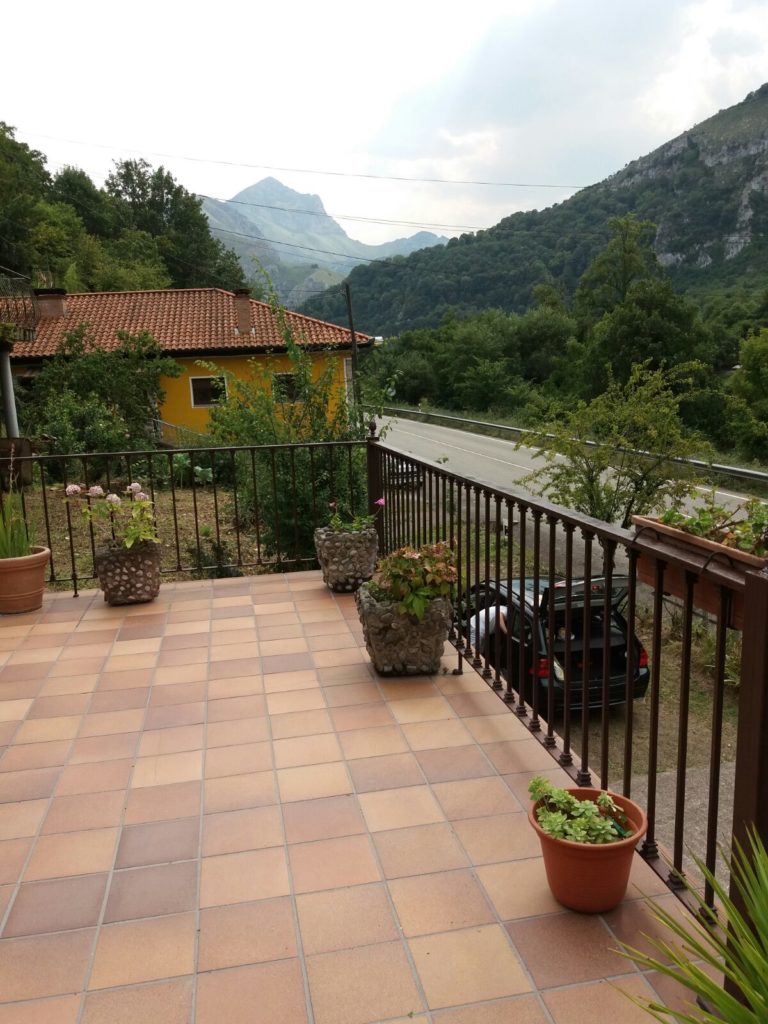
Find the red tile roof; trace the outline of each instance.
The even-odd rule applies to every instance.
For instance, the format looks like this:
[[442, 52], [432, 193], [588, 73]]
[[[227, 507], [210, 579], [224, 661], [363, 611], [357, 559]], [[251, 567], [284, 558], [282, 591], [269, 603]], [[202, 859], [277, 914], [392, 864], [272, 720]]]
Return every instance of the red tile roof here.
[[[88, 334], [98, 347], [108, 350], [118, 347], [117, 330], [134, 334], [146, 329], [165, 352], [181, 354], [233, 352], [252, 353], [261, 350], [286, 348], [270, 304], [249, 298], [251, 333], [238, 332], [237, 299], [233, 293], [217, 288], [191, 289], [66, 294], [66, 316], [39, 319], [35, 340], [15, 343], [12, 354], [14, 360], [54, 356], [65, 334], [83, 323], [88, 325]], [[286, 320], [299, 344], [312, 348], [350, 347], [349, 329], [286, 310]], [[369, 336], [358, 333], [358, 344], [370, 343]]]

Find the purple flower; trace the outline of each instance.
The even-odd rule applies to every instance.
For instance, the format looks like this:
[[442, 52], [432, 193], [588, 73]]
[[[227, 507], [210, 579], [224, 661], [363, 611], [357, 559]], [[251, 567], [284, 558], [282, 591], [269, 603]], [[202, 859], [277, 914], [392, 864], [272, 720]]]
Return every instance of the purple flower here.
[[140, 483], [137, 482], [133, 482], [128, 486], [127, 490], [131, 492], [135, 495], [141, 492], [142, 488]]
[[68, 484], [65, 490], [66, 496], [75, 496], [81, 494], [81, 487], [77, 484]]
[[111, 494], [106, 495], [106, 501], [111, 504], [115, 506], [119, 506], [121, 504], [121, 500], [119, 496], [113, 493], [109, 493]]
[[138, 501], [150, 501], [149, 497], [144, 491], [139, 491], [134, 493], [134, 499]]
[[102, 497], [104, 496], [104, 492], [103, 488], [99, 485], [94, 485], [89, 488], [88, 492], [88, 496], [96, 498]]
[[382, 496], [373, 503], [376, 504], [376, 505], [382, 507], [386, 505], [386, 499]]

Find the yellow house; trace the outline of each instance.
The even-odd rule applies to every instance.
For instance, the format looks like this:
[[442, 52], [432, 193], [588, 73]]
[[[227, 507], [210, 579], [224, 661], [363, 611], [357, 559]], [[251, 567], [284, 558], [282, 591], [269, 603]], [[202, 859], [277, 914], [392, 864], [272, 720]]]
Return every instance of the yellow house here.
[[[134, 335], [147, 330], [166, 354], [175, 358], [182, 370], [180, 377], [161, 380], [166, 396], [159, 417], [166, 423], [202, 433], [206, 432], [210, 408], [219, 400], [221, 379], [199, 365], [201, 360], [213, 364], [235, 377], [247, 377], [249, 361], [255, 357], [268, 359], [275, 385], [289, 396], [291, 389], [291, 364], [287, 356], [284, 336], [270, 304], [252, 299], [246, 289], [231, 292], [216, 288], [180, 289], [68, 294], [62, 289], [40, 289], [36, 291], [39, 318], [34, 339], [15, 342], [10, 356], [15, 373], [34, 371], [34, 366], [56, 354], [65, 334], [85, 323], [91, 343], [106, 350], [117, 348], [119, 330]], [[352, 338], [349, 329], [285, 310], [285, 321], [298, 345], [310, 351], [315, 373], [319, 376], [331, 361], [339, 388], [343, 388], [351, 379]], [[368, 345], [372, 340], [366, 335], [356, 334], [357, 345]]]

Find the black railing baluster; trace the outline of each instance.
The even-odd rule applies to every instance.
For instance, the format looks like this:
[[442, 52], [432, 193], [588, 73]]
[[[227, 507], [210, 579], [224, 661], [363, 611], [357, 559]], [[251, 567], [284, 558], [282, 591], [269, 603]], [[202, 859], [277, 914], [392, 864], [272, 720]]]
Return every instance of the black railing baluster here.
[[505, 505], [507, 517], [507, 554], [506, 563], [507, 599], [504, 611], [507, 618], [507, 631], [505, 637], [506, 650], [504, 663], [506, 668], [506, 682], [504, 696], [504, 702], [508, 705], [514, 704], [516, 698], [513, 686], [512, 608], [512, 595], [511, 588], [514, 575], [514, 564], [513, 560], [514, 550], [514, 501], [510, 499], [505, 499]]
[[635, 678], [639, 670], [636, 631], [636, 572], [637, 552], [633, 548], [628, 552], [629, 566], [629, 585], [626, 614], [627, 630], [627, 646], [625, 688], [625, 718], [623, 772], [623, 794], [630, 798], [632, 789], [634, 729], [634, 710]]
[[687, 762], [691, 672], [691, 651], [693, 612], [693, 595], [696, 578], [695, 573], [686, 573], [686, 593], [683, 606], [683, 626], [680, 675], [680, 689], [675, 797], [675, 809], [673, 863], [668, 876], [668, 883], [672, 888], [684, 887], [683, 858]]
[[658, 743], [661, 683], [663, 593], [665, 570], [665, 563], [660, 559], [656, 561], [653, 612], [652, 657], [650, 689], [649, 741], [648, 764], [648, 790], [646, 810], [648, 826], [641, 848], [644, 857], [649, 860], [654, 860], [660, 856], [655, 834], [658, 760]]
[[601, 740], [600, 763], [600, 787], [607, 790], [609, 783], [610, 713], [611, 642], [612, 624], [612, 589], [615, 546], [608, 541], [603, 541], [603, 564], [604, 588], [602, 641], [603, 645], [601, 700]]
[[526, 614], [526, 530], [528, 505], [519, 503], [519, 533], [518, 552], [519, 572], [518, 577], [517, 624], [517, 657], [518, 675], [517, 684], [518, 699], [515, 711], [520, 718], [527, 717], [527, 712], [525, 692], [527, 679], [526, 656], [526, 632], [528, 628], [528, 618]]
[[532, 612], [532, 634], [530, 675], [531, 681], [531, 716], [528, 726], [531, 732], [539, 732], [541, 728], [539, 714], [541, 657], [540, 638], [540, 611], [541, 591], [540, 568], [540, 544], [541, 510], [532, 509], [533, 523]]
[[549, 534], [548, 559], [548, 576], [547, 580], [548, 594], [547, 621], [547, 649], [549, 653], [547, 669], [548, 675], [546, 720], [547, 726], [544, 742], [545, 747], [554, 748], [556, 744], [554, 731], [555, 719], [555, 645], [556, 635], [555, 612], [555, 594], [556, 574], [555, 570], [556, 556], [556, 537], [557, 519], [553, 516], [547, 516]]
[[[712, 715], [707, 817], [707, 836], [705, 856], [705, 863], [711, 875], [716, 875], [716, 868], [720, 789], [722, 741], [722, 728], [725, 688], [725, 673], [727, 642], [727, 624], [730, 620], [731, 606], [731, 593], [724, 587], [720, 587], [720, 612], [717, 618], [714, 668], [714, 686]], [[711, 911], [714, 907], [714, 890], [710, 880], [706, 878], [704, 890], [705, 903]]]
[[564, 657], [565, 663], [563, 667], [564, 676], [563, 685], [563, 747], [558, 759], [560, 764], [566, 768], [573, 764], [573, 756], [571, 750], [571, 735], [572, 683], [573, 679], [572, 668], [572, 641], [573, 637], [572, 596], [573, 552], [574, 525], [566, 522], [565, 527], [566, 549], [565, 570]]
[[584, 539], [583, 621], [582, 638], [581, 735], [580, 764], [576, 779], [578, 785], [590, 786], [592, 782], [589, 766], [589, 700], [591, 657], [591, 593], [592, 575], [591, 564], [594, 533], [585, 528], [582, 532]]

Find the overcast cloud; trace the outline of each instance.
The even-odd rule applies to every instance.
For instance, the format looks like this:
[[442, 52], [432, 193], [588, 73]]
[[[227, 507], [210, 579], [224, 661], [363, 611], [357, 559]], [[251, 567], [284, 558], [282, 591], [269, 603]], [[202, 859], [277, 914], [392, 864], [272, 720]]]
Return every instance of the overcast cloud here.
[[[205, 7], [171, 0], [139, 0], [126, 7], [76, 0], [64, 5], [41, 0], [31, 9], [16, 5], [3, 11], [4, 51], [0, 69], [0, 119], [18, 128], [18, 137], [46, 153], [53, 171], [68, 163], [83, 167], [100, 184], [116, 158], [143, 155], [154, 164], [162, 163], [191, 190], [225, 199], [270, 173], [298, 191], [319, 194], [331, 214], [452, 226], [442, 232], [455, 235], [459, 227], [487, 227], [515, 210], [546, 206], [605, 176], [768, 81], [768, 0], [475, 0], [470, 4], [416, 0], [395, 0], [376, 6], [337, 0], [322, 4], [285, 0], [270, 7], [225, 0]], [[387, 181], [267, 168], [288, 168], [388, 176], [571, 186], [557, 189]], [[413, 232], [415, 227], [341, 221], [350, 235], [375, 242]]]

